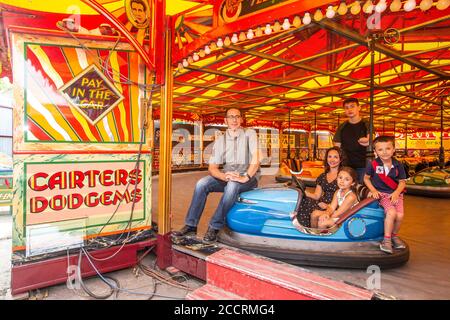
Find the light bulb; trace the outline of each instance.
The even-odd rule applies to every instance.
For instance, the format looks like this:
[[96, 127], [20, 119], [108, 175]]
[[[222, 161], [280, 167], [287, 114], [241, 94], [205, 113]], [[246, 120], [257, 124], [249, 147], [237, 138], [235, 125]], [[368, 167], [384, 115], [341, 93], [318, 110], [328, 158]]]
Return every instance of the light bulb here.
[[222, 39], [220, 38], [218, 38], [217, 45], [219, 48], [223, 47], [224, 44]]
[[182, 63], [183, 67], [188, 67], [189, 63], [188, 63], [187, 59], [183, 59]]
[[217, 49], [218, 46], [217, 46], [216, 42], [211, 42], [209, 46], [211, 50], [213, 50]]
[[255, 33], [256, 36], [258, 37], [262, 36], [263, 33], [261, 27], [258, 27]]
[[385, 11], [387, 7], [386, 0], [380, 0], [376, 6], [375, 5], [375, 10], [377, 13], [381, 13]]
[[326, 12], [326, 14], [327, 18], [331, 19], [334, 18], [335, 14], [336, 14], [333, 8], [334, 7], [330, 5], [327, 9]]
[[224, 41], [224, 46], [229, 46], [231, 44], [231, 40], [230, 40], [229, 36], [226, 36], [225, 40]]
[[209, 46], [207, 44], [204, 49], [205, 54], [209, 55], [211, 52], [211, 50]]
[[304, 25], [309, 25], [311, 22], [311, 18], [310, 13], [306, 12], [304, 16], [302, 21]]
[[238, 38], [237, 34], [235, 33], [234, 33], [231, 39], [231, 41], [233, 44], [237, 43], [239, 39]]
[[371, 0], [367, 0], [364, 5], [363, 8], [363, 12], [367, 14], [371, 14], [373, 12], [374, 6]]
[[178, 63], [178, 70], [181, 71], [184, 69], [183, 64], [182, 63]]
[[339, 15], [346, 15], [348, 11], [348, 8], [345, 1], [341, 1], [340, 5], [339, 6], [337, 11]]
[[199, 59], [199, 55], [196, 53], [193, 54], [193, 59], [194, 61], [198, 61]]
[[355, 15], [359, 14], [361, 10], [361, 6], [359, 1], [355, 1], [352, 6], [351, 8], [351, 12], [354, 16]]
[[244, 32], [240, 32], [239, 37], [239, 41], [245, 41], [246, 40], [246, 36]]
[[290, 23], [288, 18], [285, 18], [282, 25], [283, 30], [288, 30], [290, 27]]
[[430, 9], [431, 8], [433, 4], [433, 0], [422, 0], [420, 4], [420, 8], [422, 11], [426, 11]]
[[315, 21], [319, 22], [320, 21], [323, 19], [323, 14], [321, 10], [319, 9], [317, 9], [313, 17]]
[[396, 12], [400, 11], [402, 5], [401, 0], [395, 0], [391, 3], [390, 8], [390, 9], [392, 12]]
[[192, 56], [189, 56], [187, 60], [189, 64], [192, 64], [194, 62]]
[[443, 10], [447, 9], [450, 5], [450, 0], [439, 0], [436, 5], [436, 8], [439, 10]]
[[276, 21], [273, 27], [274, 32], [279, 32], [281, 30], [281, 26], [279, 22], [277, 21]]
[[272, 33], [272, 29], [270, 24], [267, 24], [265, 29], [264, 32], [266, 35], [270, 35]]
[[252, 38], [253, 40], [254, 34], [252, 29], [251, 29], [249, 29], [247, 33], [247, 39], [251, 40]]
[[407, 12], [409, 12], [415, 9], [416, 5], [416, 1], [414, 0], [408, 0], [404, 5], [404, 10]]
[[295, 16], [293, 20], [293, 23], [294, 27], [298, 28], [299, 27], [300, 27], [302, 23], [300, 18], [299, 16]]
[[198, 54], [201, 58], [204, 58], [205, 56], [206, 55], [204, 50], [202, 49], [201, 49]]

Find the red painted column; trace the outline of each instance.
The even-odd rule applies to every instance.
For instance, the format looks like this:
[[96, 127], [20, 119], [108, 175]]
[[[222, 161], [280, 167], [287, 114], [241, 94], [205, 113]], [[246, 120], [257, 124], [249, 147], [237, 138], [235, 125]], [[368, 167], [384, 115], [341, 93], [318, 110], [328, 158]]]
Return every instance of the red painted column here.
[[170, 236], [170, 232], [168, 233], [163, 235], [159, 234], [157, 236], [157, 264], [160, 269], [165, 269], [170, 266], [172, 265], [172, 244]]

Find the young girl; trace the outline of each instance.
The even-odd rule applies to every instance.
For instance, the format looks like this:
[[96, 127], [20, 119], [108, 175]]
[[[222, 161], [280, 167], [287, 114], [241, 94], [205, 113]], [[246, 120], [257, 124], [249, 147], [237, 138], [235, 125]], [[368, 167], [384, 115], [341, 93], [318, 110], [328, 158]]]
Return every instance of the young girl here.
[[334, 195], [331, 204], [324, 210], [314, 210], [311, 216], [311, 227], [323, 229], [332, 227], [340, 217], [340, 215], [352, 207], [358, 202], [356, 193], [357, 175], [354, 169], [347, 167], [342, 167], [338, 173], [337, 182], [339, 188]]
[[311, 213], [317, 209], [326, 209], [328, 204], [330, 204], [333, 198], [334, 194], [338, 189], [337, 182], [337, 176], [340, 168], [341, 168], [343, 160], [343, 154], [340, 148], [336, 147], [332, 147], [326, 151], [324, 163], [325, 171], [317, 178], [314, 192], [305, 191], [306, 196], [302, 198], [298, 212], [293, 214], [290, 218], [294, 219], [293, 223], [297, 228], [298, 224], [306, 227], [310, 227]]

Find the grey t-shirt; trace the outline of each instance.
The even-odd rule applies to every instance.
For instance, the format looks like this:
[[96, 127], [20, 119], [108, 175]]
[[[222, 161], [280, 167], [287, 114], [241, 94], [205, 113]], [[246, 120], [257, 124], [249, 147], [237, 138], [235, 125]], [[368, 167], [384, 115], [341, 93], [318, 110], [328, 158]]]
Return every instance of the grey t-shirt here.
[[[243, 175], [245, 175], [252, 160], [258, 151], [258, 141], [256, 132], [252, 129], [246, 129], [240, 128], [236, 137], [231, 136], [229, 130], [228, 130], [215, 141], [212, 152], [211, 158], [209, 159], [209, 163], [213, 164], [222, 165], [223, 163], [223, 172], [236, 171]], [[260, 170], [258, 167], [257, 178], [260, 174]]]

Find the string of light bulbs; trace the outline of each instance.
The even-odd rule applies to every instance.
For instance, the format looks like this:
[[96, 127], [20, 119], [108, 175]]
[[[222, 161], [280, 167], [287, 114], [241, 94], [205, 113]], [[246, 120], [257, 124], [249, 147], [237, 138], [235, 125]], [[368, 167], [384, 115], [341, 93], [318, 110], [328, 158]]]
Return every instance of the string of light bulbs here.
[[[255, 37], [259, 37], [289, 30], [291, 27], [298, 28], [304, 25], [309, 25], [313, 21], [318, 22], [325, 18], [332, 19], [337, 15], [342, 16], [347, 14], [349, 10], [352, 15], [357, 15], [363, 12], [364, 14], [383, 13], [388, 9], [392, 12], [400, 12], [402, 9], [406, 12], [410, 12], [417, 8], [424, 12], [430, 9], [434, 6], [439, 10], [447, 10], [450, 6], [450, 0], [440, 0], [436, 1], [430, 0], [423, 0], [419, 1], [413, 0], [407, 0], [402, 2], [401, 0], [392, 0], [388, 6], [388, 0], [371, 1], [373, 0], [359, 1], [355, 1], [348, 5], [345, 0], [342, 0], [339, 5], [334, 6], [332, 5], [328, 6], [324, 15], [321, 8], [316, 9], [312, 17], [309, 12], [305, 12], [302, 18], [298, 15], [293, 16], [291, 23], [290, 18], [284, 18], [282, 23], [278, 20], [273, 24], [268, 23], [264, 26], [259, 26], [255, 28], [251, 28], [247, 31], [234, 32], [231, 36], [227, 34], [224, 38], [220, 37], [215, 41], [211, 42], [178, 63], [178, 72], [181, 72], [191, 64], [210, 54], [214, 50], [229, 46], [236, 43], [254, 39]], [[375, 6], [374, 2], [378, 3]], [[362, 1], [364, 3], [361, 7]]]

